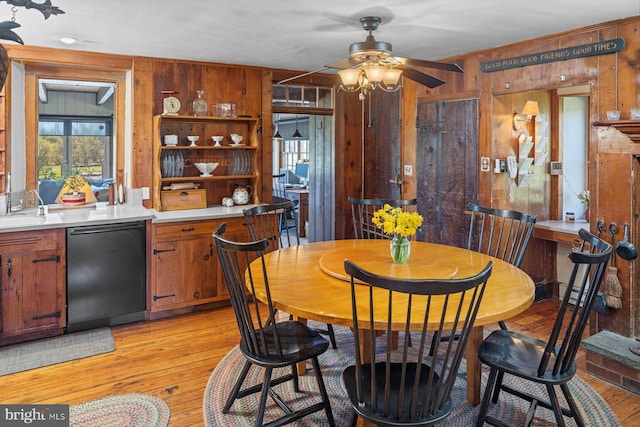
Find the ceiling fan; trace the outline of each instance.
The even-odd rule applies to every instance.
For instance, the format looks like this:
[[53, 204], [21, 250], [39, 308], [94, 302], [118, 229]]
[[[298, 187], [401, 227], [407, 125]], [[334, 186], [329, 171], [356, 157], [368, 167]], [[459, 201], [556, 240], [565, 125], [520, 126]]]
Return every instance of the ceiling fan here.
[[317, 72], [329, 69], [339, 69], [338, 73], [342, 82], [340, 89], [348, 91], [361, 91], [361, 98], [365, 97], [367, 92], [380, 88], [386, 91], [395, 91], [400, 88], [399, 79], [403, 76], [429, 88], [434, 88], [445, 83], [445, 81], [412, 67], [416, 66], [455, 72], [464, 72], [458, 64], [392, 56], [392, 44], [382, 41], [377, 41], [372, 34], [378, 27], [382, 21], [380, 17], [374, 16], [365, 16], [359, 19], [363, 29], [369, 33], [364, 41], [352, 43], [349, 48], [349, 57], [326, 65], [323, 69], [299, 75], [279, 82], [282, 83]]

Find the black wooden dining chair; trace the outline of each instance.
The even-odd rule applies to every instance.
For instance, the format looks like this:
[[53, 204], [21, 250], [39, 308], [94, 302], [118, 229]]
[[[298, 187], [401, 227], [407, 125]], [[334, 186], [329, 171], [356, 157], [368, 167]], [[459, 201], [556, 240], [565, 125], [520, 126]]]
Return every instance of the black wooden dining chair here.
[[348, 200], [351, 206], [354, 235], [356, 239], [384, 239], [388, 238], [372, 221], [374, 214], [377, 210], [382, 209], [384, 205], [389, 205], [395, 208], [399, 207], [408, 212], [415, 212], [417, 207], [417, 199], [362, 199], [349, 196]]
[[[288, 201], [286, 189], [287, 181], [287, 175], [283, 173], [283, 174], [272, 175], [272, 200], [274, 204], [281, 203]], [[299, 228], [298, 219], [299, 208], [297, 204], [284, 212], [281, 216], [281, 221], [280, 228], [283, 229], [293, 227], [293, 222], [295, 219], [296, 225]]]
[[[227, 400], [222, 412], [228, 413], [235, 400], [261, 391], [255, 426], [273, 426], [287, 424], [313, 413], [324, 410], [330, 427], [335, 425], [328, 396], [325, 387], [318, 359], [328, 348], [329, 342], [316, 331], [299, 322], [290, 320], [278, 322], [270, 295], [263, 255], [269, 244], [266, 239], [253, 242], [234, 242], [224, 239], [225, 224], [221, 224], [213, 235], [213, 241], [221, 264], [223, 276], [227, 287], [241, 337], [239, 347], [246, 360], [241, 370], [239, 378]], [[295, 392], [300, 392], [296, 364], [307, 360], [311, 361], [318, 387], [320, 401], [310, 406], [294, 410], [273, 390], [275, 386], [292, 380]], [[241, 388], [252, 364], [264, 369], [263, 383]], [[263, 423], [268, 395], [285, 414], [279, 419]], [[255, 295], [254, 280], [257, 276], [263, 278], [267, 299], [266, 306], [247, 294], [247, 289]], [[271, 378], [275, 368], [290, 368], [290, 372], [276, 378]], [[248, 268], [248, 280], [245, 286], [245, 272]], [[262, 260], [252, 266], [248, 265], [254, 260]]]
[[276, 250], [285, 247], [300, 245], [299, 230], [299, 225], [297, 220], [297, 216], [293, 216], [291, 227], [281, 227], [282, 217], [287, 211], [295, 209], [299, 201], [286, 200], [278, 203], [259, 205], [243, 210], [244, 218], [245, 222], [248, 227], [251, 239], [255, 241], [267, 238], [269, 240], [271, 250]]
[[[468, 203], [465, 211], [470, 217], [470, 222], [467, 249], [490, 255], [512, 264], [516, 267], [520, 267], [533, 233], [537, 216], [512, 210], [488, 208], [474, 203]], [[501, 329], [506, 330], [506, 324], [502, 320], [498, 322]], [[452, 335], [444, 335], [441, 339], [446, 340], [450, 339]]]
[[[355, 426], [358, 417], [377, 425], [390, 426], [430, 426], [448, 416], [453, 406], [451, 395], [465, 349], [493, 265], [490, 261], [481, 272], [471, 277], [455, 279], [429, 280], [398, 279], [380, 276], [364, 270], [347, 259], [344, 264], [345, 272], [351, 276], [350, 284], [354, 335], [355, 364], [346, 368], [342, 373], [343, 382], [352, 406], [351, 426]], [[433, 332], [437, 337], [446, 329], [453, 330], [461, 336], [459, 341], [438, 342], [433, 358], [428, 356], [429, 339], [428, 323], [439, 326]], [[363, 341], [363, 334], [367, 334], [372, 343], [369, 352], [373, 360], [363, 361], [359, 343]], [[392, 329], [403, 329], [405, 338], [397, 350], [392, 349]], [[378, 351], [376, 343], [376, 330], [386, 331], [385, 349]], [[413, 346], [409, 346], [409, 331], [416, 328]]]
[[[584, 422], [567, 385], [576, 373], [575, 356], [581, 344], [583, 332], [587, 324], [601, 284], [612, 252], [612, 246], [583, 229], [578, 232], [582, 242], [580, 250], [568, 254], [573, 266], [569, 282], [561, 303], [549, 338], [545, 341], [507, 330], [498, 330], [491, 333], [481, 344], [478, 351], [478, 356], [482, 362], [491, 368], [476, 424], [479, 427], [486, 423], [497, 426], [507, 425], [488, 414], [490, 398], [494, 404], [498, 402], [501, 390], [531, 402], [527, 415], [526, 426], [533, 419], [537, 407], [541, 406], [553, 411], [558, 426], [565, 426], [563, 415], [574, 418], [578, 426], [585, 426]], [[512, 388], [503, 383], [503, 374], [510, 374], [545, 386], [549, 401], [543, 396], [534, 396]], [[556, 395], [555, 386], [559, 386], [569, 407], [562, 408]], [[571, 291], [577, 291], [577, 301], [575, 306], [570, 306]]]
[[[298, 201], [287, 201], [282, 203], [261, 205], [243, 210], [246, 225], [248, 226], [250, 235], [252, 240], [268, 239], [270, 246], [270, 250], [275, 250], [300, 244], [297, 217], [294, 217], [294, 225], [291, 227], [280, 228], [280, 219], [284, 212], [297, 205]], [[316, 329], [321, 333], [329, 337], [333, 349], [337, 349], [337, 344], [333, 327], [331, 324], [327, 324], [327, 329]]]

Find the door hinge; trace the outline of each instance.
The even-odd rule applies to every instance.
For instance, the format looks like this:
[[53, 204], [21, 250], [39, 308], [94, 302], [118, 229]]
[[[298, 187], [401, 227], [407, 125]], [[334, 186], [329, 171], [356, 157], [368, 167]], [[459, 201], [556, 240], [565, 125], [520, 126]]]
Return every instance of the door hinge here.
[[163, 249], [165, 250], [159, 249], [154, 249], [153, 254], [154, 252], [154, 255], [159, 253], [166, 252], [171, 252], [175, 251], [175, 248], [171, 248], [173, 249]]
[[36, 259], [32, 260], [32, 263], [47, 262], [53, 261], [58, 262], [60, 262], [60, 257], [59, 255], [55, 255], [48, 258]]

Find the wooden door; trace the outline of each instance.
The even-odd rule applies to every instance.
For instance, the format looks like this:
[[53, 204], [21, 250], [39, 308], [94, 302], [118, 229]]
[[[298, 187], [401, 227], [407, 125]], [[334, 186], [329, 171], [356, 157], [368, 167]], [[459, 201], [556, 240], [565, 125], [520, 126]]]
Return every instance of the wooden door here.
[[416, 171], [418, 210], [424, 217], [424, 223], [417, 235], [418, 240], [447, 244], [466, 248], [466, 240], [468, 232], [468, 222], [464, 212], [466, 204], [477, 200], [479, 159], [478, 158], [478, 114], [477, 99], [459, 101], [417, 104], [417, 130]]
[[389, 93], [378, 90], [369, 94], [363, 102], [364, 112], [364, 140], [363, 145], [364, 163], [363, 198], [377, 198], [402, 199], [401, 187], [391, 181], [401, 180], [401, 113], [400, 109], [401, 103], [401, 91]]

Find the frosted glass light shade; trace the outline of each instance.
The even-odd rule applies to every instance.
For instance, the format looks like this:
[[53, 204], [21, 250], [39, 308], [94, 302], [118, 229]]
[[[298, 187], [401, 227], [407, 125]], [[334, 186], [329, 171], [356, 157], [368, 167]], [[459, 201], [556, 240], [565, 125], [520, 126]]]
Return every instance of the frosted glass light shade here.
[[383, 83], [387, 86], [393, 86], [397, 85], [401, 76], [402, 72], [402, 70], [392, 68], [386, 70], [383, 76]]
[[378, 83], [382, 82], [386, 69], [385, 67], [374, 65], [369, 65], [362, 67], [366, 75], [367, 79], [370, 83]]
[[348, 87], [355, 87], [358, 85], [361, 72], [360, 69], [346, 69], [338, 71], [338, 74], [342, 82], [343, 86]]

